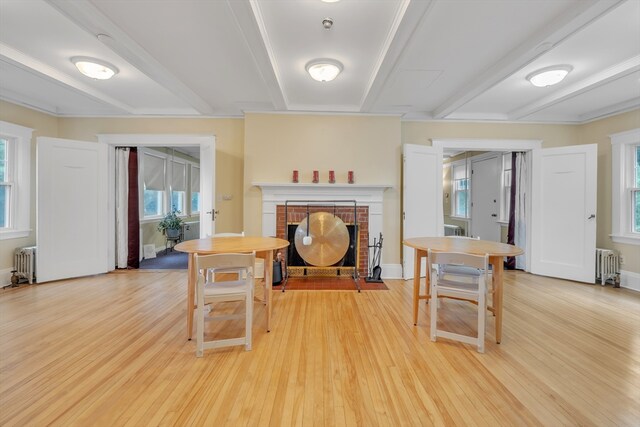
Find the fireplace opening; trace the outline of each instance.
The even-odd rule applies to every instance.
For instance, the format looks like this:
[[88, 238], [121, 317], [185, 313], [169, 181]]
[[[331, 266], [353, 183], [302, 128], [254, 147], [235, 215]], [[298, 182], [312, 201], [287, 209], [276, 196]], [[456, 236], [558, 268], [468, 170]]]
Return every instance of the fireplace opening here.
[[[282, 254], [284, 256], [287, 269], [287, 275], [296, 276], [334, 277], [338, 276], [349, 277], [363, 277], [367, 275], [368, 263], [369, 206], [356, 205], [355, 201], [325, 201], [319, 202], [297, 201], [287, 201], [282, 205], [276, 205], [276, 236], [289, 241], [290, 245]], [[318, 212], [323, 212], [340, 218], [348, 230], [348, 247], [344, 256], [336, 263], [330, 266], [317, 266], [309, 265], [298, 252], [295, 246], [295, 234], [300, 223], [306, 223], [308, 216]]]
[[[334, 270], [336, 275], [340, 275], [343, 270], [339, 267], [350, 267], [350, 271], [358, 267], [358, 226], [354, 224], [345, 224], [349, 234], [349, 246], [343, 258], [332, 266], [323, 268]], [[306, 262], [298, 252], [295, 243], [295, 234], [299, 224], [294, 223], [287, 224], [288, 230], [287, 237], [290, 244], [287, 251], [288, 267], [305, 267], [301, 275], [307, 275], [310, 269], [316, 270], [318, 268]]]

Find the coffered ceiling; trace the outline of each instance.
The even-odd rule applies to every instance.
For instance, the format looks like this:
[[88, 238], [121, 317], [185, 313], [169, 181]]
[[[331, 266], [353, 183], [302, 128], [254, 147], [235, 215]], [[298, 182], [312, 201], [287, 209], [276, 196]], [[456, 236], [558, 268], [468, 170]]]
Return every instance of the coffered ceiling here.
[[[59, 116], [169, 116], [240, 117], [246, 112], [304, 112], [396, 114], [407, 120], [418, 119], [581, 123], [640, 107], [640, 0], [343, 0], [331, 3], [311, 0], [0, 0], [0, 98]], [[95, 80], [80, 74], [69, 59], [74, 56], [90, 56], [114, 64], [120, 72], [111, 80]], [[525, 78], [533, 71], [559, 63], [574, 67], [564, 81], [552, 87], [533, 87]], [[318, 57], [341, 61], [344, 70], [333, 82], [316, 82], [306, 73], [305, 65]], [[332, 18], [334, 25], [328, 30], [321, 24], [324, 18]]]

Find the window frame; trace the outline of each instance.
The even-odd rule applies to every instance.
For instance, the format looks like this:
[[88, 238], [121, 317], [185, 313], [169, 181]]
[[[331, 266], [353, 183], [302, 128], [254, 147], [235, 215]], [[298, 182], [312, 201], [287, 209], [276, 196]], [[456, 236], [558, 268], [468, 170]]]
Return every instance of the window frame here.
[[635, 147], [640, 145], [640, 127], [629, 131], [609, 135], [612, 146], [612, 226], [610, 236], [613, 242], [629, 244], [640, 245], [640, 232], [633, 232], [633, 191], [640, 191], [635, 185]]
[[[502, 155], [501, 185], [500, 202], [500, 217], [498, 222], [504, 224], [508, 224], [509, 222], [510, 199], [511, 187], [512, 161], [512, 152], [504, 152]], [[506, 179], [506, 172], [509, 171], [509, 180]], [[505, 159], [508, 160], [505, 165]], [[505, 190], [509, 188], [508, 192]], [[508, 169], [506, 165], [508, 163]]]
[[[139, 169], [138, 173], [139, 181], [139, 203], [141, 207], [139, 219], [141, 223], [148, 223], [157, 221], [163, 218], [172, 208], [172, 192], [173, 162], [180, 163], [185, 165], [185, 189], [183, 199], [184, 204], [178, 216], [184, 219], [200, 213], [191, 210], [191, 198], [190, 173], [191, 167], [200, 167], [198, 163], [182, 158], [176, 157], [162, 151], [146, 147], [139, 147]], [[162, 212], [160, 215], [148, 216], [144, 216], [144, 155], [148, 155], [164, 159], [165, 163], [164, 178], [165, 188], [163, 192], [163, 197]]]
[[[451, 212], [450, 217], [456, 219], [462, 219], [466, 220], [471, 219], [470, 209], [471, 195], [471, 162], [466, 160], [460, 160], [449, 163], [451, 170], [450, 174], [451, 186], [451, 196], [450, 200], [451, 206]], [[467, 204], [466, 215], [464, 216], [457, 215], [457, 193], [460, 191], [465, 191], [467, 194]], [[465, 179], [467, 182], [467, 187], [465, 190], [456, 190], [456, 182], [461, 180], [454, 179], [455, 175], [455, 168], [461, 166], [465, 168]]]
[[31, 153], [33, 129], [0, 120], [0, 136], [11, 144], [9, 152], [11, 167], [11, 174], [9, 178], [11, 185], [10, 204], [9, 208], [10, 222], [9, 227], [0, 229], [0, 240], [28, 237], [31, 233]]
[[[199, 185], [195, 192], [193, 186], [193, 181], [192, 176], [194, 168], [198, 170], [198, 182], [200, 179], [200, 165], [191, 164], [189, 165], [188, 180], [188, 189], [189, 187], [188, 196], [188, 202], [191, 216], [194, 216], [200, 213], [201, 209], [201, 204], [202, 202]], [[193, 211], [193, 206], [192, 202], [193, 194], [198, 194], [198, 209]]]

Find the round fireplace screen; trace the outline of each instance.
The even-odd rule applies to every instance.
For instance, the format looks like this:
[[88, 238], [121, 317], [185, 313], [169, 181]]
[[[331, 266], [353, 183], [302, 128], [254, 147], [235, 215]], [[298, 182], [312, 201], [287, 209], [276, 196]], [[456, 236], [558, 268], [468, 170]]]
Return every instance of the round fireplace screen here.
[[[298, 253], [304, 261], [313, 266], [331, 266], [339, 262], [345, 255], [349, 246], [349, 233], [347, 227], [342, 220], [333, 214], [326, 212], [316, 212], [309, 215], [309, 217], [300, 222], [295, 233], [295, 246]], [[310, 227], [307, 230], [307, 221]]]

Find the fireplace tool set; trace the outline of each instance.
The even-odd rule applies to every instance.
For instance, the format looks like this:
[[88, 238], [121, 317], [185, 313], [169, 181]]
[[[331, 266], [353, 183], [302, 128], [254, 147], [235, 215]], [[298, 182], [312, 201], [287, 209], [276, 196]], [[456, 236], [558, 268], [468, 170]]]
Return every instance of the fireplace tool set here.
[[381, 275], [382, 271], [380, 264], [381, 255], [383, 239], [382, 233], [380, 233], [379, 240], [374, 239], [373, 245], [368, 245], [369, 251], [369, 275], [365, 278], [365, 282], [372, 283], [382, 283]]

